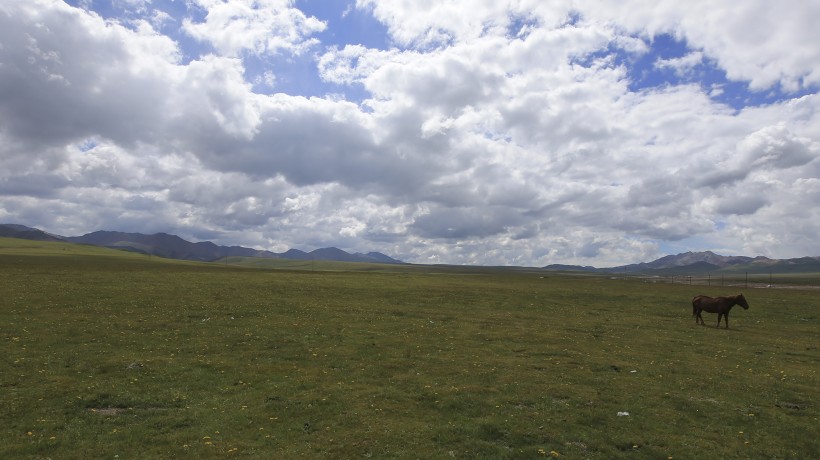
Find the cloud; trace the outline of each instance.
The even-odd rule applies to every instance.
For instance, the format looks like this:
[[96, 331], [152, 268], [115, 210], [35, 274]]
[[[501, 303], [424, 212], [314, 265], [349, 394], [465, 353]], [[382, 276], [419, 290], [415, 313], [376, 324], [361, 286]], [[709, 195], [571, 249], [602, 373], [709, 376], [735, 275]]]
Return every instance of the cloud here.
[[521, 36], [540, 23], [550, 28], [568, 21], [574, 9], [571, 1], [560, 1], [552, 2], [548, 5], [534, 0], [512, 1], [499, 1], [483, 0], [466, 3], [459, 1], [426, 1], [422, 3], [410, 0], [401, 0], [389, 2], [379, 2], [375, 0], [356, 0], [357, 7], [371, 11], [373, 15], [387, 26], [393, 39], [404, 46], [426, 49], [432, 49], [461, 42], [473, 41], [488, 36], [498, 35]]
[[722, 196], [716, 200], [711, 204], [712, 210], [716, 214], [729, 216], [734, 215], [749, 215], [753, 214], [770, 203], [765, 194], [761, 194], [759, 190], [751, 193], [746, 192], [742, 195], [726, 196]]
[[737, 143], [733, 154], [719, 163], [713, 171], [708, 172], [698, 179], [698, 184], [713, 187], [725, 186], [743, 181], [753, 174], [757, 176], [777, 174], [779, 170], [785, 170], [805, 165], [820, 157], [820, 145], [807, 138], [797, 136], [782, 124], [778, 124], [764, 127], [747, 135]]
[[706, 57], [713, 59], [725, 70], [729, 78], [738, 81], [748, 81], [751, 89], [764, 90], [778, 84], [789, 92], [820, 83], [820, 72], [816, 65], [820, 56], [820, 48], [814, 45], [820, 38], [820, 31], [812, 25], [820, 15], [820, 5], [815, 3], [786, 8], [779, 4], [760, 0], [737, 3], [718, 3], [706, 1], [697, 1], [684, 4], [670, 0], [659, 1], [631, 0], [614, 4], [577, 4], [579, 12], [586, 17], [607, 21], [628, 32], [650, 37], [662, 33], [669, 33], [686, 40], [692, 48], [702, 51]]
[[658, 59], [655, 64], [656, 67], [662, 69], [671, 69], [679, 76], [685, 76], [692, 72], [692, 70], [703, 62], [703, 52], [693, 52], [678, 58], [662, 59]]
[[810, 139], [797, 137], [781, 124], [773, 126], [767, 126], [747, 136], [739, 143], [738, 148], [741, 154], [741, 161], [751, 169], [770, 168], [785, 169], [804, 165], [817, 158], [820, 153], [817, 144], [813, 145]]
[[300, 10], [290, 6], [293, 2], [286, 0], [193, 0], [192, 3], [205, 10], [205, 19], [201, 23], [189, 18], [183, 22], [183, 30], [195, 39], [210, 43], [219, 54], [230, 57], [236, 57], [245, 52], [258, 55], [275, 54], [281, 52], [299, 54], [319, 42], [315, 39], [309, 38], [312, 34], [323, 31], [326, 27], [325, 23], [313, 17], [308, 17]]
[[50, 198], [55, 196], [54, 190], [67, 186], [68, 182], [65, 178], [55, 174], [31, 172], [18, 175], [4, 177], [0, 178], [0, 194], [15, 196], [27, 196], [41, 198]]
[[544, 28], [552, 28], [579, 16], [581, 22], [595, 23], [648, 38], [665, 33], [687, 40], [694, 49], [715, 60], [732, 80], [747, 81], [754, 90], [763, 90], [779, 84], [788, 91], [795, 91], [802, 87], [820, 84], [820, 72], [816, 65], [820, 58], [820, 48], [814, 45], [820, 40], [820, 32], [812, 25], [820, 15], [820, 5], [815, 4], [786, 8], [781, 5], [763, 0], [748, 1], [741, 4], [697, 1], [684, 4], [670, 0], [659, 1], [631, 0], [610, 4], [564, 1], [546, 3], [527, 0], [510, 0], [499, 2], [472, 2], [468, 8], [455, 1], [431, 2], [423, 6], [411, 1], [377, 2], [373, 0], [357, 0], [357, 7], [371, 10], [375, 16], [387, 25], [394, 39], [402, 45], [421, 48], [434, 47], [472, 40], [493, 34], [506, 33], [516, 18], [526, 18], [530, 24], [537, 24]]
[[506, 232], [510, 227], [521, 223], [521, 217], [513, 209], [506, 207], [498, 207], [486, 206], [480, 208], [470, 207], [472, 208], [439, 207], [416, 217], [412, 226], [420, 236], [428, 238], [444, 238], [452, 240], [462, 240], [475, 237], [480, 238], [494, 236]]
[[[171, 40], [155, 33], [145, 23], [135, 32], [59, 3], [33, 1], [9, 6], [0, 15], [1, 55], [0, 78], [4, 83], [0, 92], [0, 123], [10, 136], [43, 145], [66, 143], [101, 132], [123, 144], [130, 144], [162, 128], [155, 122], [162, 119], [163, 102], [169, 98], [169, 89], [160, 73], [174, 65], [178, 50]], [[123, 115], [130, 112], [139, 115], [126, 121]], [[32, 27], [32, 21], [37, 21], [40, 27]]]
[[[350, 43], [317, 43], [328, 24], [297, 10], [291, 2], [196, 1], [185, 15], [157, 16], [150, 9], [120, 22], [58, 2], [37, 0], [0, 4], [0, 217], [70, 235], [102, 229], [177, 233], [184, 237], [277, 250], [335, 245], [357, 251], [378, 250], [413, 262], [543, 265], [556, 262], [607, 265], [648, 260], [666, 245], [710, 244], [740, 252], [768, 251], [782, 255], [806, 255], [816, 251], [818, 184], [820, 173], [820, 98], [816, 93], [737, 111], [712, 99], [701, 84], [670, 84], [636, 89], [629, 79], [631, 60], [650, 53], [652, 36], [669, 32], [691, 46], [682, 58], [655, 60], [656, 65], [683, 72], [706, 60], [754, 87], [806, 88], [815, 80], [804, 61], [781, 51], [815, 52], [802, 41], [816, 29], [799, 25], [792, 39], [779, 22], [770, 24], [781, 55], [763, 46], [758, 57], [752, 29], [771, 22], [736, 4], [733, 17], [722, 4], [693, 4], [628, 2], [625, 10], [600, 4], [595, 10], [576, 2], [472, 2], [468, 9], [459, 2], [357, 1], [356, 6], [384, 23], [395, 47], [384, 51]], [[265, 77], [268, 87], [280, 83], [282, 67], [247, 71], [272, 55], [305, 53], [315, 51], [316, 77], [328, 94], [351, 87], [363, 94], [357, 101], [341, 97], [254, 93], [253, 74]], [[151, 25], [181, 23], [187, 36], [172, 38]], [[722, 19], [724, 37], [695, 22], [700, 15], [708, 25]], [[213, 46], [214, 54], [190, 49], [190, 37]], [[757, 5], [778, 19], [796, 14]]]

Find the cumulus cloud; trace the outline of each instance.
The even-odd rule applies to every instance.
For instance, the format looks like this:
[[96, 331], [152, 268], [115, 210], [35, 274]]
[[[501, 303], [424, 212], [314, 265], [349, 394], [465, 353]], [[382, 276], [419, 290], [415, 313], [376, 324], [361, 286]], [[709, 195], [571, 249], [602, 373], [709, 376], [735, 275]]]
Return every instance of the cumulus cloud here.
[[[3, 64], [0, 68], [0, 78], [4, 83], [0, 90], [0, 118], [3, 129], [11, 136], [44, 145], [67, 142], [103, 131], [110, 137], [127, 144], [159, 129], [152, 115], [161, 113], [168, 91], [156, 74], [175, 62], [177, 50], [172, 40], [154, 33], [146, 26], [133, 31], [69, 7], [62, 3], [33, 1], [4, 6], [0, 13], [0, 54]], [[122, 115], [130, 111], [140, 116], [125, 123]]]
[[809, 139], [797, 137], [781, 124], [774, 126], [768, 126], [748, 135], [739, 143], [738, 148], [741, 154], [741, 161], [751, 169], [770, 168], [785, 169], [804, 165], [816, 158], [820, 152], [817, 148]]
[[580, 15], [581, 20], [601, 24], [651, 39], [655, 35], [667, 33], [685, 39], [707, 56], [718, 61], [732, 79], [746, 81], [755, 89], [765, 89], [779, 83], [790, 92], [804, 86], [820, 84], [820, 71], [815, 64], [820, 58], [820, 50], [815, 44], [818, 38], [814, 22], [820, 15], [820, 5], [815, 4], [786, 8], [779, 4], [761, 0], [738, 3], [717, 3], [705, 0], [690, 2], [636, 0], [607, 4], [571, 1], [540, 2], [531, 0], [517, 0], [472, 2], [468, 8], [455, 1], [420, 3], [413, 1], [378, 2], [374, 0], [357, 0], [357, 6], [373, 10], [374, 15], [388, 25], [393, 36], [398, 42], [408, 46], [438, 46], [470, 40], [509, 29], [516, 19], [550, 28]]
[[655, 64], [656, 67], [664, 69], [666, 68], [671, 69], [679, 76], [685, 76], [693, 71], [692, 70], [703, 62], [703, 52], [692, 52], [682, 57], [665, 59], [659, 59]]
[[705, 55], [717, 61], [732, 80], [748, 81], [751, 88], [761, 91], [779, 83], [787, 90], [794, 91], [802, 87], [820, 84], [820, 71], [815, 64], [820, 58], [820, 48], [814, 45], [818, 38], [817, 28], [811, 26], [820, 15], [820, 4], [805, 4], [798, 8], [784, 8], [781, 4], [758, 0], [746, 2], [742, 4], [701, 1], [682, 3], [671, 0], [658, 1], [630, 0], [613, 4], [587, 4], [578, 1], [577, 7], [581, 14], [606, 20], [632, 33], [650, 37], [660, 33], [669, 33], [686, 40], [696, 49], [702, 50]]
[[[629, 75], [630, 60], [650, 52], [654, 35], [670, 33], [691, 47], [682, 58], [654, 60], [656, 66], [682, 73], [709, 62], [754, 88], [806, 89], [816, 82], [816, 30], [802, 16], [817, 16], [809, 5], [799, 13], [762, 3], [732, 4], [629, 1], [617, 7], [569, 1], [431, 2], [357, 0], [356, 7], [384, 24], [394, 48], [375, 49], [354, 43], [319, 43], [319, 33], [332, 26], [300, 11], [290, 1], [196, 0], [186, 16], [166, 17], [137, 0], [129, 6], [145, 15], [122, 22], [58, 2], [34, 0], [0, 4], [0, 217], [72, 235], [98, 229], [175, 232], [185, 237], [278, 250], [334, 245], [357, 251], [378, 250], [413, 262], [539, 265], [558, 262], [604, 265], [643, 261], [659, 255], [661, 244], [703, 241], [741, 253], [793, 256], [816, 253], [817, 216], [820, 140], [817, 93], [738, 111], [715, 101], [700, 84], [672, 84], [635, 89]], [[254, 86], [279, 84], [279, 67], [248, 73], [262, 56], [303, 54], [315, 51], [316, 78], [330, 88], [357, 88], [363, 96], [355, 101], [341, 97], [254, 93]], [[178, 22], [187, 38], [172, 38], [156, 29]], [[181, 48], [190, 37], [213, 48], [198, 52]], [[761, 43], [752, 24], [770, 27], [766, 43]]]
[[283, 52], [299, 54], [319, 42], [310, 36], [325, 29], [326, 24], [313, 17], [309, 17], [299, 10], [291, 6], [292, 2], [288, 0], [193, 0], [194, 3], [205, 11], [205, 19], [201, 23], [189, 18], [183, 22], [183, 30], [196, 39], [210, 43], [221, 55], [236, 57], [245, 52], [262, 55]]
[[421, 2], [409, 0], [401, 0], [389, 2], [381, 2], [374, 0], [356, 0], [357, 7], [371, 10], [374, 16], [387, 25], [393, 38], [402, 45], [420, 48], [434, 48], [461, 42], [473, 41], [483, 37], [497, 35], [523, 36], [540, 25], [545, 25], [549, 28], [568, 21], [575, 10], [571, 1], [555, 1], [548, 4], [534, 0], [508, 0], [502, 1], [482, 0], [466, 3], [459, 1], [438, 1], [428, 0]]

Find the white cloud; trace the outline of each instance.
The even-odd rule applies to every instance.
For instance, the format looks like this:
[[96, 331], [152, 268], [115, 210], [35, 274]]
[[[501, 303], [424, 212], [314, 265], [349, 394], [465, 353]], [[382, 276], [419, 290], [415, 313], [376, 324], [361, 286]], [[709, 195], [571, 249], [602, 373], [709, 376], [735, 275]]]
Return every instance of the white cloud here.
[[285, 52], [299, 54], [319, 42], [309, 36], [325, 29], [325, 23], [313, 17], [309, 17], [296, 8], [291, 7], [292, 2], [287, 0], [193, 0], [192, 2], [206, 11], [205, 21], [197, 22], [189, 18], [184, 21], [183, 29], [194, 38], [211, 43], [221, 55], [236, 57], [245, 52], [261, 55]]
[[471, 2], [467, 5], [455, 0], [420, 2], [407, 0], [380, 2], [373, 0], [357, 0], [357, 7], [372, 10], [374, 15], [387, 25], [394, 39], [405, 46], [434, 47], [504, 33], [515, 18], [523, 18], [549, 29], [567, 21], [572, 14], [580, 14], [582, 23], [589, 23], [650, 38], [657, 34], [668, 33], [687, 40], [694, 49], [702, 51], [706, 57], [713, 59], [735, 80], [748, 81], [753, 89], [762, 90], [779, 83], [787, 90], [793, 91], [805, 86], [820, 84], [820, 70], [816, 64], [820, 59], [820, 31], [814, 25], [820, 16], [820, 3], [804, 2], [786, 7], [780, 3], [761, 0], [741, 2], [717, 2], [702, 0], [683, 3], [672, 0], [630, 0], [614, 3], [563, 1], [540, 2], [532, 0], [516, 0]]
[[797, 137], [781, 124], [773, 126], [767, 126], [745, 137], [738, 145], [738, 150], [742, 153], [741, 160], [749, 169], [772, 168], [785, 169], [804, 165], [820, 156], [820, 146], [815, 143], [814, 147], [810, 139]]
[[435, 48], [461, 42], [472, 41], [486, 36], [501, 35], [520, 36], [521, 27], [515, 30], [509, 29], [517, 19], [523, 22], [538, 22], [550, 27], [566, 22], [572, 10], [572, 2], [559, 0], [547, 3], [534, 0], [507, 0], [503, 1], [483, 0], [465, 2], [456, 0], [434, 1], [399, 0], [388, 2], [373, 0], [356, 0], [357, 7], [372, 11], [373, 15], [387, 25], [393, 38], [402, 45], [423, 48]]
[[271, 71], [265, 71], [254, 79], [254, 85], [263, 85], [269, 88], [273, 88], [276, 84], [276, 78], [275, 74]]
[[816, 64], [820, 59], [820, 29], [814, 26], [820, 15], [820, 5], [816, 2], [802, 2], [788, 5], [762, 0], [739, 2], [717, 2], [702, 0], [683, 3], [672, 0], [630, 0], [616, 3], [595, 3], [577, 2], [578, 9], [584, 16], [610, 22], [614, 25], [629, 32], [649, 37], [661, 33], [669, 33], [687, 40], [694, 49], [702, 50], [705, 56], [715, 60], [731, 79], [749, 82], [752, 89], [763, 90], [779, 83], [787, 90], [794, 91], [802, 87], [820, 84], [820, 70]]
[[695, 51], [678, 58], [660, 59], [654, 64], [658, 68], [667, 68], [671, 69], [679, 76], [685, 76], [690, 73], [697, 66], [703, 62], [703, 53]]
[[[542, 265], [555, 262], [609, 265], [646, 260], [658, 255], [659, 244], [697, 239], [739, 252], [787, 256], [816, 254], [820, 166], [820, 97], [815, 95], [738, 111], [715, 102], [696, 84], [631, 91], [626, 68], [612, 57], [612, 48], [634, 57], [647, 52], [647, 41], [655, 33], [671, 33], [695, 46], [685, 57], [656, 63], [682, 72], [708, 59], [735, 77], [763, 87], [813, 81], [805, 61], [781, 50], [799, 50], [810, 57], [816, 48], [799, 41], [817, 32], [799, 22], [791, 39], [774, 23], [780, 56], [763, 46], [758, 57], [752, 32], [736, 27], [741, 18], [751, 21], [746, 4], [734, 6], [736, 18], [717, 5], [628, 2], [626, 11], [604, 4], [593, 10], [578, 2], [472, 2], [468, 9], [459, 2], [360, 1], [356, 4], [384, 22], [399, 49], [377, 50], [358, 45], [316, 47], [318, 74], [325, 82], [364, 90], [361, 104], [339, 98], [253, 93], [253, 84], [279, 84], [279, 68], [264, 69], [258, 81], [248, 81], [248, 56], [305, 52], [325, 25], [283, 1], [252, 2], [198, 1], [204, 20], [187, 19], [186, 32], [214, 46], [218, 54], [193, 58], [145, 20], [130, 20], [127, 26], [54, 1], [0, 3], [0, 216], [72, 235], [98, 229], [174, 232], [187, 237], [280, 250], [335, 245], [354, 250], [377, 250], [415, 262]], [[695, 23], [699, 14], [708, 25], [722, 19], [724, 37]], [[795, 14], [757, 5], [779, 19]]]
[[169, 24], [176, 22], [176, 21], [171, 15], [166, 12], [159, 10], [154, 10], [150, 16], [149, 21], [155, 29], [159, 29]]

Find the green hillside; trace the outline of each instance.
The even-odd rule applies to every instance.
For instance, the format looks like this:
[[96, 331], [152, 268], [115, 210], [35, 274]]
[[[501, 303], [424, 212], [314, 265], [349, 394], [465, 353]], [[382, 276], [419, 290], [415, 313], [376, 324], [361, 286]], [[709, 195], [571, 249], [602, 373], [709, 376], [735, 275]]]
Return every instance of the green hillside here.
[[11, 258], [15, 257], [60, 257], [99, 261], [98, 258], [107, 259], [111, 262], [132, 263], [142, 263], [182, 265], [199, 264], [195, 262], [151, 256], [130, 251], [113, 249], [99, 246], [62, 242], [40, 241], [0, 237], [0, 255]]
[[24, 239], [0, 237], [0, 254], [5, 255], [37, 256], [44, 255], [59, 255], [72, 256], [83, 255], [125, 257], [142, 257], [135, 254], [131, 254], [116, 250], [96, 246], [82, 245], [64, 242], [58, 242], [40, 241]]

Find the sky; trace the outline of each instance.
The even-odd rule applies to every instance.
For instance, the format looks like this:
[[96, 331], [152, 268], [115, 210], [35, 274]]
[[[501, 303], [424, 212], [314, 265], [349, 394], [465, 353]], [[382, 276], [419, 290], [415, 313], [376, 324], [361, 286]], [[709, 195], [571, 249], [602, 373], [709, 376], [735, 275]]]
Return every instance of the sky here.
[[602, 267], [649, 261], [668, 254], [709, 250], [722, 254], [791, 258], [820, 254], [820, 1], [626, 0], [615, 2], [565, 0], [0, 0], [0, 223], [19, 223], [70, 237], [98, 230], [176, 234], [188, 240], [282, 251], [334, 246], [352, 252], [378, 251], [411, 263], [540, 266], [561, 263]]

